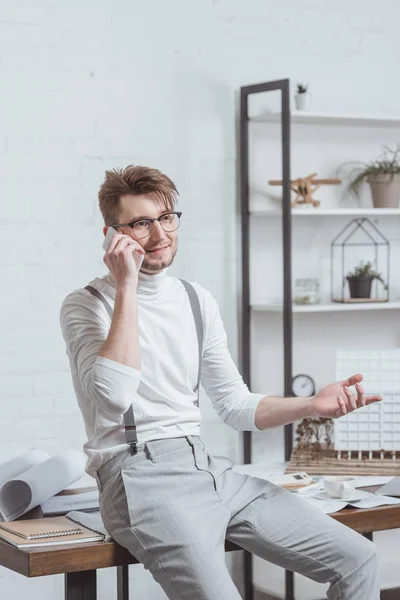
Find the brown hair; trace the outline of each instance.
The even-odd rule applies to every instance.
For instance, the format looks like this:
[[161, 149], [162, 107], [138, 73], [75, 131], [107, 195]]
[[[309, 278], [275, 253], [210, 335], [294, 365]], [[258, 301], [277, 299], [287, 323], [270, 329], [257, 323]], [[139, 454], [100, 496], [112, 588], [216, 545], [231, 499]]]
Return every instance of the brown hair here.
[[98, 192], [99, 206], [106, 226], [116, 223], [118, 219], [120, 210], [119, 205], [120, 197], [128, 194], [137, 195], [148, 194], [152, 193], [162, 199], [165, 203], [167, 210], [174, 210], [178, 193], [175, 185], [168, 176], [156, 169], [137, 165], [130, 165], [122, 169], [118, 169], [106, 170], [105, 179]]

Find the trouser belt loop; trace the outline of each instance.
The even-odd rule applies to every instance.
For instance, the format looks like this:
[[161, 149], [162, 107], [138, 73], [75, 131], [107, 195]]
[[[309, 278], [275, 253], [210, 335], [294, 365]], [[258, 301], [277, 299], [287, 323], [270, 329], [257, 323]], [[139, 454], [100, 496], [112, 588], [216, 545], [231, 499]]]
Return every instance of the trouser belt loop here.
[[103, 489], [100, 478], [98, 475], [97, 471], [94, 472], [96, 473], [94, 473], [98, 488], [100, 493], [101, 493]]
[[146, 452], [152, 463], [156, 463], [157, 462], [156, 457], [156, 455], [149, 444], [148, 445], [146, 442], [145, 447]]

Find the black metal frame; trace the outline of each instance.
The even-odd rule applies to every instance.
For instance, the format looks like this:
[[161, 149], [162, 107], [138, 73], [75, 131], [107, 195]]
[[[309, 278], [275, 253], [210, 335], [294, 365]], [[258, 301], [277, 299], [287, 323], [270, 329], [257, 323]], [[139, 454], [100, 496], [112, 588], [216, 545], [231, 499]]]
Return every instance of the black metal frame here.
[[[64, 574], [64, 600], [97, 600], [97, 568], [92, 570], [72, 572]], [[117, 567], [117, 600], [129, 600], [129, 565], [125, 564]]]
[[65, 600], [97, 600], [97, 572], [96, 568], [91, 570], [74, 572], [65, 574], [64, 579], [64, 596]]
[[[366, 246], [373, 247], [375, 251], [375, 264], [379, 271], [379, 254], [378, 252], [379, 246], [383, 246], [387, 249], [386, 260], [386, 274], [387, 290], [386, 299], [381, 301], [389, 301], [390, 277], [390, 244], [388, 240], [367, 217], [352, 219], [335, 237], [331, 243], [331, 301], [345, 303], [345, 286], [346, 282], [345, 275], [345, 252], [346, 246]], [[336, 298], [334, 292], [336, 273], [334, 266], [335, 252], [336, 247], [341, 250], [341, 270], [340, 274], [341, 290], [341, 298]], [[350, 242], [351, 238], [361, 229], [370, 241], [364, 242]], [[340, 243], [339, 240], [347, 233], [349, 234]], [[371, 229], [372, 235], [366, 227], [367, 224]], [[380, 241], [375, 240], [373, 235], [376, 235]]]
[[[248, 99], [250, 95], [275, 91], [281, 91], [281, 139], [283, 194], [282, 201], [283, 285], [283, 332], [284, 372], [284, 396], [291, 396], [292, 382], [292, 297], [291, 254], [291, 201], [290, 178], [290, 91], [289, 78], [253, 85], [245, 86], [240, 89], [239, 169], [240, 184], [242, 273], [242, 305], [240, 361], [242, 374], [245, 382], [251, 389], [251, 317], [249, 263], [250, 252], [249, 245], [249, 162]], [[245, 551], [244, 564], [245, 590], [245, 600], [253, 600], [252, 565], [252, 555]], [[290, 423], [284, 427], [285, 449], [285, 461], [289, 460], [292, 451], [293, 439], [293, 427]], [[286, 570], [286, 600], [294, 600], [294, 586], [293, 573]], [[244, 463], [251, 463], [251, 432], [244, 432]]]
[[[121, 227], [128, 226], [133, 229], [133, 228], [137, 222], [147, 221], [151, 222], [151, 226], [153, 226], [154, 221], [158, 221], [161, 225], [160, 219], [168, 214], [174, 214], [178, 216], [178, 225], [176, 229], [167, 231], [167, 233], [175, 231], [179, 228], [180, 224], [180, 219], [182, 215], [182, 211], [168, 211], [156, 218], [151, 218], [145, 217], [134, 220], [128, 223], [123, 223], [113, 224], [109, 226], [117, 230]], [[143, 239], [149, 235], [150, 233], [142, 237], [137, 239]]]

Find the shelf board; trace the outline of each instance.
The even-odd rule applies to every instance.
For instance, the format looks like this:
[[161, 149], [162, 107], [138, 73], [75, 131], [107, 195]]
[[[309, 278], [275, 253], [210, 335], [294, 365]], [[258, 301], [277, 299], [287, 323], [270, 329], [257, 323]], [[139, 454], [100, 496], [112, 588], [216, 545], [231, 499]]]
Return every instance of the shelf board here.
[[[365, 126], [380, 127], [400, 127], [400, 116], [385, 116], [363, 115], [352, 115], [308, 112], [304, 111], [291, 111], [291, 123], [331, 125]], [[281, 113], [272, 112], [250, 117], [249, 122], [278, 123], [281, 121]]]
[[[400, 208], [320, 208], [292, 208], [291, 212], [292, 216], [307, 217], [330, 216], [393, 216], [395, 215], [400, 216]], [[252, 216], [281, 216], [283, 211], [279, 208], [272, 208], [274, 209], [260, 210], [254, 210], [249, 213]]]
[[[359, 311], [372, 310], [387, 310], [400, 309], [400, 300], [389, 302], [351, 303], [328, 303], [312, 305], [293, 305], [293, 313], [304, 313], [327, 312]], [[258, 312], [283, 312], [283, 308], [282, 305], [269, 304], [255, 304], [251, 306], [251, 310]]]

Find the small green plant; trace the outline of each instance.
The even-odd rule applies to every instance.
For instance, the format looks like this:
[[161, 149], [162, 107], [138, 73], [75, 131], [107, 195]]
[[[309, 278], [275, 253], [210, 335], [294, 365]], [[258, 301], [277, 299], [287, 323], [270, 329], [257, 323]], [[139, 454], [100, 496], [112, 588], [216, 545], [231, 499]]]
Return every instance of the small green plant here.
[[297, 83], [297, 93], [300, 94], [306, 93], [309, 86], [302, 83]]
[[375, 279], [379, 281], [383, 284], [385, 290], [389, 289], [387, 285], [383, 279], [382, 275], [376, 271], [373, 267], [373, 263], [369, 261], [367, 262], [360, 261], [360, 265], [356, 267], [346, 275], [346, 279], [348, 280], [352, 278], [362, 279], [365, 278], [371, 278]]
[[376, 160], [368, 162], [356, 161], [346, 163], [340, 167], [339, 172], [344, 167], [352, 164], [357, 166], [350, 172], [349, 177], [350, 178], [349, 191], [358, 198], [361, 186], [368, 178], [370, 176], [381, 174], [391, 175], [393, 179], [394, 175], [400, 174], [400, 145], [398, 144], [396, 148], [392, 150], [389, 146], [384, 146], [381, 154]]

